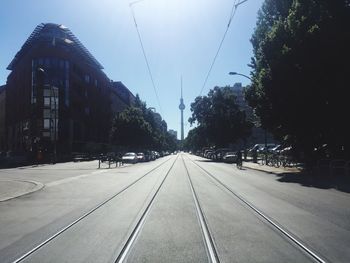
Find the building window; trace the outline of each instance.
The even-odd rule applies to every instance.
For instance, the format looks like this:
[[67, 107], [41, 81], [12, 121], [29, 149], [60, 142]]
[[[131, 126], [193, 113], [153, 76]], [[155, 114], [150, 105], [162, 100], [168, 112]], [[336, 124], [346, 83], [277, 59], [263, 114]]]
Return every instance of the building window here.
[[50, 119], [44, 119], [44, 129], [50, 129]]
[[43, 113], [44, 118], [50, 118], [51, 116], [50, 109], [45, 109], [44, 108]]
[[84, 78], [84, 79], [86, 83], [90, 83], [90, 76], [89, 75], [85, 75]]
[[50, 132], [45, 131], [41, 134], [43, 134], [43, 137], [50, 137]]
[[46, 107], [50, 106], [50, 97], [44, 97], [44, 106], [48, 106]]

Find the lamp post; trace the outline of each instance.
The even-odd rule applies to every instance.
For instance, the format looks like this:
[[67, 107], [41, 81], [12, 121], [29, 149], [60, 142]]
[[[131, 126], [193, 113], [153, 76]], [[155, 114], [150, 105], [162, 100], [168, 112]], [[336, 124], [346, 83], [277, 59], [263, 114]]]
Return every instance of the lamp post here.
[[[265, 155], [265, 163], [267, 163], [267, 133], [265, 128], [264, 131], [264, 135], [265, 151], [264, 149]], [[247, 75], [236, 72], [229, 72], [229, 75], [237, 75], [242, 76], [250, 80], [251, 81], [253, 81], [252, 78], [251, 78], [248, 76]]]
[[229, 75], [239, 75], [247, 78], [252, 81], [254, 81], [248, 76], [240, 73], [234, 72], [229, 72]]

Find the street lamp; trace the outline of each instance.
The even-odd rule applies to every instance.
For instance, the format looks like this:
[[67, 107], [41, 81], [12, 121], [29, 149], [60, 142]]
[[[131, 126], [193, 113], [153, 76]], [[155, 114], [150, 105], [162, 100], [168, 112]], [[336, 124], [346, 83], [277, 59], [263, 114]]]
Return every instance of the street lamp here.
[[254, 81], [248, 76], [240, 73], [234, 72], [229, 72], [229, 75], [239, 75], [247, 78], [252, 81]]
[[[264, 135], [265, 139], [264, 137], [265, 143], [265, 163], [267, 163], [267, 133], [265, 128], [264, 131]], [[237, 75], [242, 76], [248, 79], [253, 82], [252, 78], [251, 78], [248, 76], [240, 73], [234, 72], [229, 72], [229, 75]]]

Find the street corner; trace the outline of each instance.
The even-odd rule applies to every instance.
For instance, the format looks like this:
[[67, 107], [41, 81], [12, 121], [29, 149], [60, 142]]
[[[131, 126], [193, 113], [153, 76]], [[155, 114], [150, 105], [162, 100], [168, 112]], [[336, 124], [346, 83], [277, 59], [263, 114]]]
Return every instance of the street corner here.
[[19, 180], [1, 179], [0, 182], [0, 202], [5, 201], [25, 195], [31, 193], [35, 192], [43, 188], [44, 186], [45, 185], [39, 182], [31, 181]]

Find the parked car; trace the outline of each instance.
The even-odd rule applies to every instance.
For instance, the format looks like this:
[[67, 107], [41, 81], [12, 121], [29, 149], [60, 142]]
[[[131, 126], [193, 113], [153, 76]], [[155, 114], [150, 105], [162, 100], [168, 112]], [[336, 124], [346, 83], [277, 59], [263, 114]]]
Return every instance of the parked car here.
[[215, 159], [217, 161], [221, 161], [223, 160], [223, 156], [228, 152], [232, 151], [231, 149], [225, 148], [219, 148], [221, 149], [217, 149], [215, 152], [214, 160]]
[[89, 155], [90, 154], [84, 153], [74, 153], [73, 156], [73, 161], [76, 162], [86, 161], [90, 161], [91, 159]]
[[145, 159], [145, 154], [141, 152], [137, 153], [138, 162], [143, 162], [147, 159]]
[[228, 163], [232, 163], [236, 162], [237, 158], [237, 154], [233, 152], [229, 152], [225, 153], [225, 154], [222, 159], [224, 161], [222, 162]]
[[154, 160], [154, 155], [153, 157], [152, 151], [145, 151], [144, 153], [145, 161], [150, 161]]
[[127, 152], [129, 153], [125, 153], [122, 157], [122, 162], [125, 163], [134, 163], [134, 164], [138, 162], [138, 159], [136, 153], [132, 152]]

